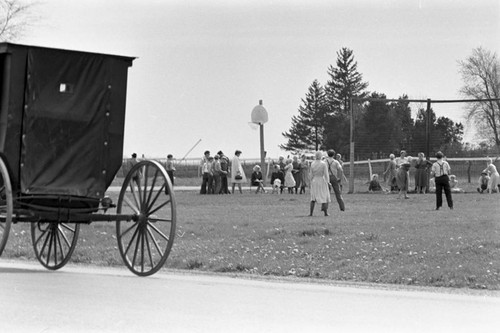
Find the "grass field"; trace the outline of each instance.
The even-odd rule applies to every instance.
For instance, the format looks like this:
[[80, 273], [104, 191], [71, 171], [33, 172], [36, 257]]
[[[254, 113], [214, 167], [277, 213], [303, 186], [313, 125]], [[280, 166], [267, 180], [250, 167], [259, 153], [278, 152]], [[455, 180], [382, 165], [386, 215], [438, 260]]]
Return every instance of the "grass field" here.
[[[395, 194], [345, 194], [346, 212], [340, 212], [336, 203], [330, 204], [330, 217], [324, 217], [317, 206], [314, 217], [308, 217], [309, 195], [291, 195], [254, 194], [246, 188], [243, 194], [227, 195], [200, 195], [195, 191], [177, 191], [176, 198], [178, 211], [177, 236], [165, 268], [229, 273], [234, 272], [265, 276], [291, 276], [336, 281], [350, 281], [406, 285], [500, 290], [500, 195], [471, 193], [454, 195], [455, 209], [450, 211], [446, 206], [440, 211], [435, 211], [435, 194], [411, 194], [408, 200], [399, 200]], [[117, 248], [114, 222], [95, 222], [82, 227], [78, 244], [70, 262], [99, 265], [124, 266]], [[20, 223], [13, 226], [3, 257], [36, 260], [32, 248], [28, 223]]]

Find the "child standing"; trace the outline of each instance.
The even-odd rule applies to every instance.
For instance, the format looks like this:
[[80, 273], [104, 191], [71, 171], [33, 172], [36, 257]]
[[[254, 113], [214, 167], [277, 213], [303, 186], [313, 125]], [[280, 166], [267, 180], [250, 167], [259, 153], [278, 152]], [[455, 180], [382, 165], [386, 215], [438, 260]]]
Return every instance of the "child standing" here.
[[273, 193], [279, 189], [280, 194], [282, 194], [283, 190], [284, 182], [284, 175], [279, 165], [277, 164], [273, 166], [273, 171], [271, 175], [271, 183], [273, 187]]
[[285, 185], [288, 189], [288, 193], [292, 193], [293, 195], [293, 191], [296, 185], [296, 183], [292, 173], [293, 168], [292, 159], [287, 159], [286, 162], [285, 169], [284, 167], [285, 173]]

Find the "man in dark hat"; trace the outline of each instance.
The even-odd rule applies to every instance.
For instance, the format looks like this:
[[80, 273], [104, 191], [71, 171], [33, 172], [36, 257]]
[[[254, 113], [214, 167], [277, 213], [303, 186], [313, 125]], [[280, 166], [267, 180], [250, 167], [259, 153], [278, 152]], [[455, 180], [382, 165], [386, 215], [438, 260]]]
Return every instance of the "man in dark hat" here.
[[[132, 153], [131, 158], [127, 163], [127, 172], [131, 172], [129, 171], [139, 162], [137, 159], [137, 155], [136, 153]], [[139, 186], [139, 182], [141, 177], [141, 171], [139, 170], [138, 169], [132, 177], [132, 178]]]
[[221, 184], [219, 194], [229, 194], [228, 184], [228, 180], [227, 176], [229, 172], [229, 159], [228, 157], [224, 155], [222, 151], [220, 151], [216, 154], [220, 156], [219, 157], [221, 169]]

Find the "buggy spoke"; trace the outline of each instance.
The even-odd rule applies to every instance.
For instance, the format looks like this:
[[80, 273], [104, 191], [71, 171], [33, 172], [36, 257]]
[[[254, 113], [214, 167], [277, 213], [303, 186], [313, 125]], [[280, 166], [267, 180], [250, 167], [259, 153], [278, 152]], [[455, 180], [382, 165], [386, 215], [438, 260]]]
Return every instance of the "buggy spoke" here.
[[[50, 262], [50, 256], [52, 252], [53, 232], [49, 232], [48, 239], [49, 237], [48, 249], [46, 259], [46, 264], [49, 264]], [[43, 255], [43, 252], [42, 253]]]
[[34, 245], [38, 245], [38, 244], [42, 237], [45, 237], [43, 236], [47, 233], [47, 229], [46, 229], [44, 230], [43, 230], [39, 237], [38, 237], [34, 243]]
[[141, 272], [144, 272], [144, 261], [145, 243], [145, 235], [144, 230], [141, 230], [141, 249], [140, 253], [141, 257]]
[[149, 236], [149, 228], [146, 228], [146, 233], [144, 235], [146, 241], [146, 245], [149, 258], [151, 266], [152, 268], [154, 265], [154, 261], [153, 261], [151, 249], [148, 234]]
[[[127, 196], [125, 196], [124, 199], [123, 199], [126, 204], [133, 210], [135, 214], [140, 214], [140, 209], [139, 211], [138, 205], [133, 205], [133, 204]], [[135, 197], [134, 198], [135, 200]]]
[[155, 209], [149, 212], [148, 211], [148, 215], [154, 214], [156, 212], [162, 208], [170, 203], [170, 200], [169, 200], [165, 202], [156, 207]]
[[[149, 210], [152, 194], [156, 185], [156, 181], [158, 177], [159, 171], [160, 170], [156, 169], [151, 186], [148, 196], [148, 197], [146, 201], [146, 208], [147, 206]], [[157, 194], [156, 199], [158, 196]]]
[[138, 222], [134, 222], [133, 225], [132, 225], [128, 228], [122, 233], [121, 234], [122, 237], [127, 234], [131, 230], [138, 225]]
[[155, 222], [167, 222], [171, 223], [172, 221], [172, 219], [168, 219], [156, 218], [149, 217], [149, 221], [154, 223]]
[[154, 236], [148, 227], [147, 231], [150, 236], [151, 239], [154, 244], [156, 249], [160, 255], [161, 256], [163, 256], [163, 252], [159, 245]]
[[160, 195], [161, 194], [162, 194], [165, 188], [166, 184], [166, 182], [165, 182], [160, 189], [156, 194], [155, 197], [152, 202], [148, 205], [147, 209], [148, 213], [154, 205], [158, 199]]
[[[129, 185], [130, 185], [130, 191], [135, 202], [135, 207], [139, 207], [140, 207], [140, 203], [139, 203], [135, 189], [134, 181], [131, 181]], [[127, 200], [129, 204], [129, 206], [133, 209], [134, 206], [130, 203], [129, 199], [127, 197]], [[137, 208], [139, 209], [141, 208]]]
[[[75, 230], [75, 228], [71, 228], [68, 224], [64, 223], [61, 223], [60, 226], [68, 230], [73, 233], [75, 233], [76, 228]], [[61, 231], [62, 233], [62, 229], [60, 229]]]
[[155, 226], [151, 224], [148, 225], [152, 228], [152, 229], [156, 231], [157, 235], [158, 234], [167, 241], [169, 240], [169, 237], [167, 236], [160, 230]]
[[[60, 229], [60, 233], [65, 242], [68, 247], [71, 247], [69, 240], [67, 238], [65, 233], [61, 230]], [[73, 229], [69, 228], [67, 228], [71, 230]], [[64, 224], [63, 225], [64, 227]]]
[[[43, 254], [45, 252], [45, 248], [50, 237], [50, 235], [46, 235], [45, 237], [44, 235], [44, 242], [40, 251], [40, 254]], [[42, 233], [45, 234], [48, 232], [48, 229], [47, 229]], [[39, 239], [43, 236], [42, 234]]]
[[133, 258], [132, 262], [132, 266], [135, 266], [136, 258], [137, 258], [137, 254], [139, 247], [140, 240], [141, 236], [141, 232], [139, 231], [137, 238], [135, 242], [135, 246]]
[[[129, 249], [133, 242], [138, 233], [139, 229], [138, 227], [137, 227], [134, 232], [125, 251], [125, 254], [127, 254]], [[120, 237], [124, 236], [122, 235], [124, 234], [120, 235]], [[129, 230], [132, 228], [127, 229]]]
[[143, 172], [144, 178], [144, 182], [143, 191], [141, 199], [141, 211], [146, 205], [146, 198], [148, 191], [148, 185], [147, 187], [148, 181], [148, 174], [149, 168], [148, 166], [144, 166], [144, 174]]
[[57, 238], [60, 252], [61, 258], [64, 258], [64, 252], [65, 252], [63, 248], [63, 246], [61, 240], [61, 236], [63, 235], [62, 231], [59, 231], [58, 236]]

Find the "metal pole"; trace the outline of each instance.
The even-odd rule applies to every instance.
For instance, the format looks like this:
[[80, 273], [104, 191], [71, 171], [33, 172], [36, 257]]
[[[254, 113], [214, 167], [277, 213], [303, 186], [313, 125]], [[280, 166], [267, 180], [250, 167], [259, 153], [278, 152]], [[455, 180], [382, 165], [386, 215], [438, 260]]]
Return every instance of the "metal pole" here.
[[264, 141], [264, 124], [262, 123], [259, 124], [260, 128], [260, 153], [261, 167], [263, 171], [264, 169], [265, 164], [265, 160]]
[[431, 100], [427, 98], [426, 122], [426, 153], [427, 159], [429, 159], [430, 153], [430, 141], [431, 123], [431, 112], [430, 114], [431, 106]]
[[351, 96], [350, 101], [350, 106], [349, 104], [350, 110], [350, 167], [349, 188], [349, 192], [347, 193], [354, 193], [354, 125], [353, 104], [353, 100]]

